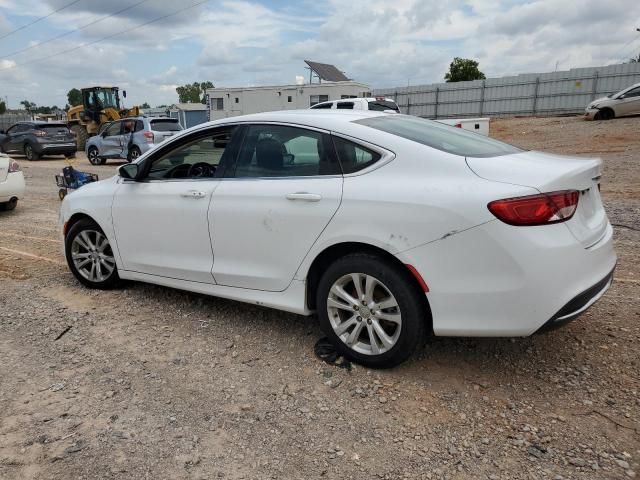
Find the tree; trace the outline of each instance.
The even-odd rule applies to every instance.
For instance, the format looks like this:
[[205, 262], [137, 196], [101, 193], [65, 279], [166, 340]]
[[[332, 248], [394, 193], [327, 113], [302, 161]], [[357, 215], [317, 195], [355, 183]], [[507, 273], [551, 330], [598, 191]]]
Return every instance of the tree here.
[[36, 104], [27, 100], [24, 100], [19, 103], [24, 106], [25, 110], [26, 110], [29, 112], [30, 112], [36, 108]]
[[6, 113], [6, 103], [4, 101], [0, 101], [0, 115]]
[[209, 81], [199, 83], [196, 82], [182, 86], [176, 88], [180, 103], [205, 103], [205, 95], [206, 89], [214, 87], [213, 83]]
[[445, 75], [445, 82], [451, 82], [468, 81], [482, 79], [486, 78], [484, 74], [478, 68], [479, 64], [477, 61], [470, 59], [466, 59], [455, 57], [453, 61], [451, 62], [449, 70]]
[[630, 58], [628, 62], [626, 63], [640, 63], [640, 55], [639, 53], [636, 57]]
[[140, 105], [140, 108], [147, 109], [151, 108], [148, 102], [144, 102], [144, 103]]
[[83, 101], [82, 98], [82, 94], [80, 90], [76, 88], [72, 88], [67, 94], [68, 102], [69, 105], [73, 106], [82, 105]]

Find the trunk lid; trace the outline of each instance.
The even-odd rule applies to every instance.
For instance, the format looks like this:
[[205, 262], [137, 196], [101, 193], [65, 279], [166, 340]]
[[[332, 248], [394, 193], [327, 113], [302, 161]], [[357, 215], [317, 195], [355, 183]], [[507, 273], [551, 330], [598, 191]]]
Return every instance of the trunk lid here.
[[564, 224], [586, 249], [598, 242], [606, 233], [608, 221], [600, 195], [599, 187], [602, 163], [601, 159], [565, 156], [531, 151], [489, 158], [467, 157], [467, 165], [477, 175], [488, 180], [532, 187], [543, 193], [562, 190], [574, 189], [580, 192], [577, 210], [572, 218]]

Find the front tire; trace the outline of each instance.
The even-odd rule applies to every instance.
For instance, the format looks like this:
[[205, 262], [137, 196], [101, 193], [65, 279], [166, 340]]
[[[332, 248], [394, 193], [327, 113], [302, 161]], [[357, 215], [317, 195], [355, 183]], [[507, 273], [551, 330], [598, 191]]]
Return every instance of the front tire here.
[[0, 203], [0, 211], [9, 211], [13, 210], [17, 207], [18, 199], [14, 197], [15, 198], [11, 198], [8, 202]]
[[325, 271], [318, 285], [316, 304], [321, 328], [340, 353], [349, 359], [370, 368], [390, 368], [403, 362], [412, 354], [424, 336], [429, 314], [424, 295], [415, 284], [408, 271], [379, 256], [363, 253], [348, 255], [337, 260]]
[[102, 230], [92, 219], [82, 219], [73, 225], [68, 232], [65, 239], [65, 250], [68, 266], [78, 281], [89, 288], [98, 289], [108, 289], [114, 287], [119, 280], [114, 254], [107, 238]]
[[27, 144], [24, 145], [24, 154], [27, 160], [31, 161], [38, 160], [41, 156], [37, 153], [35, 151], [31, 145], [27, 143]]
[[106, 162], [99, 156], [99, 152], [98, 150], [95, 146], [91, 146], [88, 150], [87, 153], [87, 157], [89, 161], [91, 164], [96, 166], [104, 164]]

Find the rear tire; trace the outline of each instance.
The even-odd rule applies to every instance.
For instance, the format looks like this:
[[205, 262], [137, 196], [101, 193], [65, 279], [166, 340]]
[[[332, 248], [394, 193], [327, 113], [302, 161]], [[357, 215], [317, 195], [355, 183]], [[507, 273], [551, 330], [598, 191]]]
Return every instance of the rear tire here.
[[132, 162], [136, 160], [141, 154], [140, 150], [137, 146], [133, 146], [129, 149], [127, 157], [127, 162], [131, 163]]
[[14, 197], [14, 198], [10, 199], [8, 202], [0, 203], [0, 211], [9, 211], [13, 210], [17, 207], [18, 199]]
[[65, 238], [65, 252], [68, 265], [77, 280], [87, 287], [95, 289], [111, 289], [118, 283], [119, 279], [113, 251], [103, 231], [93, 220], [85, 218], [74, 224], [69, 230]]
[[27, 143], [27, 144], [24, 145], [24, 154], [27, 160], [32, 161], [37, 160], [40, 158], [40, 154], [36, 153], [31, 145]]
[[341, 355], [353, 361], [371, 368], [390, 368], [402, 363], [412, 354], [425, 335], [425, 326], [429, 319], [429, 311], [424, 295], [412, 280], [409, 272], [381, 257], [366, 253], [354, 253], [336, 260], [323, 274], [318, 285], [316, 303], [321, 328]]

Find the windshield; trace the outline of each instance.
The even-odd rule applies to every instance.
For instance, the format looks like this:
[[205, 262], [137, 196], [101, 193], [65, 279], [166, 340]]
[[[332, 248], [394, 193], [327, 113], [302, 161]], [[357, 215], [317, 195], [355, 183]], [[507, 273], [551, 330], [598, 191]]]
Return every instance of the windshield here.
[[94, 98], [97, 99], [99, 105], [103, 108], [111, 107], [114, 108], [119, 109], [119, 105], [118, 98], [115, 91], [111, 89], [100, 89], [94, 91]]
[[468, 157], [492, 157], [523, 152], [523, 150], [513, 146], [487, 137], [433, 121], [411, 116], [398, 114], [373, 117], [354, 121], [356, 123], [395, 135], [443, 151], [453, 154]]

